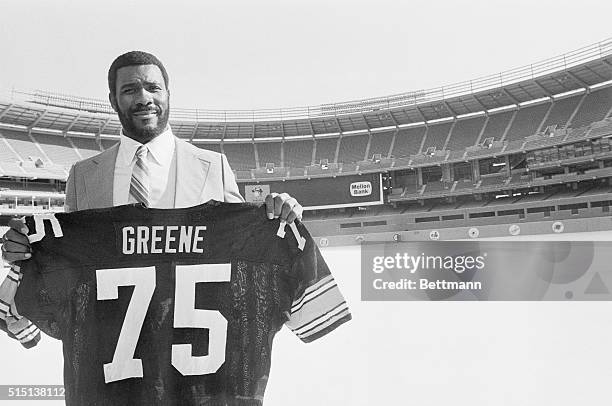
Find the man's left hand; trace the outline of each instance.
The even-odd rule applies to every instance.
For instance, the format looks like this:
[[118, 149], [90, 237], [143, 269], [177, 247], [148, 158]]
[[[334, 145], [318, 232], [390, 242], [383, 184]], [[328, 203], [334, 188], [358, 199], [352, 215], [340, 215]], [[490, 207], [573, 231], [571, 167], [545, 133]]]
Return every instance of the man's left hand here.
[[297, 202], [297, 200], [286, 193], [272, 193], [266, 196], [265, 200], [267, 215], [269, 219], [279, 218], [283, 221], [290, 223], [297, 219], [302, 220], [303, 207]]

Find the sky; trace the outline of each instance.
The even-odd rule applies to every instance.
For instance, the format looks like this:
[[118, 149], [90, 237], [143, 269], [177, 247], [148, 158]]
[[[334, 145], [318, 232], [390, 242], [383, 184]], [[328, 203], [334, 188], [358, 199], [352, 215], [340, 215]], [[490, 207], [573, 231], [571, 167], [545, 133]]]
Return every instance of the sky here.
[[[140, 49], [157, 54], [169, 71], [172, 103], [175, 107], [213, 109], [255, 109], [315, 105], [419, 90], [477, 78], [543, 60], [612, 37], [612, 2], [608, 0], [454, 1], [344, 0], [156, 1], [134, 1], [0, 0], [0, 88], [39, 89], [105, 100], [107, 69], [114, 58], [127, 50]], [[359, 253], [349, 250], [329, 249], [324, 252], [354, 311], [355, 320], [319, 346], [304, 346], [286, 332], [278, 339], [271, 382], [267, 395], [270, 405], [287, 404], [286, 395], [302, 398], [306, 405], [322, 386], [329, 401], [349, 395], [354, 405], [376, 404], [372, 400], [407, 400], [420, 405], [481, 405], [554, 404], [558, 405], [597, 404], [607, 397], [612, 357], [608, 347], [612, 336], [609, 303], [489, 303], [450, 305], [442, 303], [362, 303], [359, 298]], [[47, 340], [40, 351], [28, 352], [12, 342], [2, 356], [11, 369], [0, 370], [0, 383], [61, 383], [61, 354], [59, 343]], [[288, 386], [316, 380], [333, 384]]]
[[138, 49], [152, 52], [163, 61], [169, 73], [172, 106], [184, 108], [221, 109], [251, 109], [296, 107], [382, 96], [440, 86], [493, 74], [546, 59], [612, 37], [609, 18], [612, 13], [612, 2], [600, 0], [516, 0], [512, 1], [486, 0], [457, 1], [339, 0], [180, 1], [134, 1], [0, 0], [0, 88], [37, 89], [101, 99], [107, 98], [106, 76], [109, 65], [116, 56], [129, 50]]

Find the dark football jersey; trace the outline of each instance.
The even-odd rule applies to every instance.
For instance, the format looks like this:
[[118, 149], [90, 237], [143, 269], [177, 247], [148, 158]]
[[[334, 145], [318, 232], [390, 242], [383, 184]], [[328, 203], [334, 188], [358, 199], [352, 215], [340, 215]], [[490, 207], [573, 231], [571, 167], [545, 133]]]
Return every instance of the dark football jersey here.
[[34, 256], [20, 266], [23, 276], [15, 297], [16, 309], [46, 333], [63, 341], [66, 405], [261, 405], [269, 372], [273, 336], [285, 324], [304, 341], [309, 342], [327, 333], [351, 318], [348, 308], [316, 245], [303, 225], [291, 226], [267, 219], [264, 206], [211, 202], [192, 208], [167, 210], [149, 209], [136, 205], [27, 218]]

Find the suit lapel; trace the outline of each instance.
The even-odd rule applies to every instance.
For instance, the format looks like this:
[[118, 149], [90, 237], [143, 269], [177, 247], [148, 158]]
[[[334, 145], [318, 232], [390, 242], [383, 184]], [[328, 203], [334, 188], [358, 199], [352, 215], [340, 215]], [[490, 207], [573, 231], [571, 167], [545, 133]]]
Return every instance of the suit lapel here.
[[195, 153], [190, 145], [176, 137], [175, 141], [176, 161], [176, 174], [175, 207], [191, 207], [203, 203], [201, 199], [210, 167], [210, 162]]
[[119, 144], [115, 145], [98, 156], [92, 159], [90, 166], [84, 171], [84, 183], [88, 208], [100, 208], [113, 206], [113, 196], [114, 170]]

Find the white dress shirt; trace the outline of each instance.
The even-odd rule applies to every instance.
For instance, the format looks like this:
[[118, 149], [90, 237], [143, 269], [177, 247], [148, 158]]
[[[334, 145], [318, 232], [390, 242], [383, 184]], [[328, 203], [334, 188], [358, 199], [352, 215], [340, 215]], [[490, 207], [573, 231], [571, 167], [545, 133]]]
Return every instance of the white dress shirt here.
[[[150, 177], [149, 182], [150, 187], [149, 194], [150, 208], [174, 209], [175, 202], [176, 176], [175, 139], [169, 126], [164, 132], [146, 144], [148, 149], [147, 160]], [[136, 162], [136, 151], [141, 144], [126, 136], [122, 132], [115, 165], [113, 189], [113, 205], [117, 206], [136, 202], [129, 194], [131, 180], [133, 168]]]

